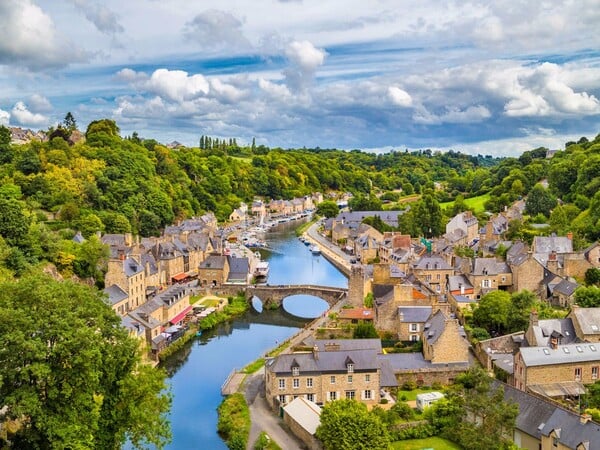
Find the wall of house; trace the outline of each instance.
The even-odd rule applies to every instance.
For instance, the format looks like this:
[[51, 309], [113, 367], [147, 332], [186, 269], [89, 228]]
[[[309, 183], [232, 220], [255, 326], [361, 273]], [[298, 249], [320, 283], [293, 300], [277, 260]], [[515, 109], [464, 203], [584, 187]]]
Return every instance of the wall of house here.
[[406, 382], [413, 382], [420, 386], [430, 386], [435, 383], [438, 383], [444, 385], [452, 384], [457, 376], [467, 370], [468, 366], [467, 365], [454, 369], [445, 367], [425, 369], [412, 369], [404, 371], [396, 371], [395, 376], [400, 386]]
[[[577, 278], [584, 278], [587, 270], [593, 266], [585, 257], [584, 253], [570, 253], [568, 254], [564, 254], [563, 259], [564, 257], [564, 275]], [[596, 253], [600, 252], [600, 250], [593, 249], [590, 253]], [[595, 260], [598, 261], [598, 266], [600, 266], [600, 261], [598, 256], [596, 256]]]
[[[448, 319], [445, 328], [441, 335], [433, 345], [428, 344], [424, 346], [424, 357], [434, 363], [446, 363], [463, 362], [468, 361], [468, 344], [466, 340], [459, 335], [459, 324], [457, 319]], [[425, 348], [427, 348], [427, 355], [425, 352]]]
[[198, 278], [202, 284], [210, 286], [213, 282], [214, 279], [217, 283], [217, 285], [223, 284], [226, 280], [229, 273], [225, 267], [220, 269], [206, 268], [202, 268], [198, 270]]
[[511, 265], [511, 269], [513, 274], [513, 281], [512, 292], [518, 292], [524, 289], [534, 292], [538, 291], [540, 283], [544, 276], [544, 269], [530, 254], [527, 260], [518, 266]]
[[283, 420], [285, 424], [289, 427], [290, 431], [304, 443], [309, 450], [320, 450], [323, 448], [320, 442], [316, 437], [311, 434], [296, 422], [292, 417], [287, 414], [284, 414]]
[[[527, 386], [534, 384], [546, 384], [567, 381], [578, 381], [584, 384], [592, 384], [599, 379], [592, 379], [592, 367], [597, 367], [600, 372], [600, 356], [599, 360], [595, 361], [576, 363], [547, 365], [543, 366], [526, 367], [521, 363], [515, 363], [515, 381], [523, 383]], [[575, 380], [575, 368], [581, 368], [581, 380]], [[519, 384], [516, 388], [523, 389]], [[521, 366], [523, 369], [523, 373], [521, 373]]]
[[513, 440], [518, 447], [522, 449], [533, 450], [539, 450], [541, 441], [538, 439], [526, 433], [516, 429], [514, 431]]

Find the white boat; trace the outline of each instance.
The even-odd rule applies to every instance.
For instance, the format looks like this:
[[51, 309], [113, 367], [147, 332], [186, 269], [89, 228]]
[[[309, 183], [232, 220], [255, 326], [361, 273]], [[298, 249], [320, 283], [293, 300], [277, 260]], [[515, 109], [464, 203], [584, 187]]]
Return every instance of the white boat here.
[[316, 245], [314, 244], [309, 246], [309, 249], [313, 255], [319, 255], [321, 252], [320, 248]]
[[254, 274], [255, 277], [267, 277], [269, 272], [269, 263], [266, 261], [261, 261], [259, 262], [258, 262], [255, 269]]

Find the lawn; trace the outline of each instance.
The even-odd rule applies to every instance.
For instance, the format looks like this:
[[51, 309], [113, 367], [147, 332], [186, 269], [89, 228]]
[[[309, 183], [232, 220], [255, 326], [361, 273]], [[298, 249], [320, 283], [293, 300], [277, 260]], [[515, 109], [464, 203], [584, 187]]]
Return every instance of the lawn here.
[[[400, 390], [400, 388], [397, 392], [397, 399], [400, 401], [412, 401], [416, 400], [416, 396], [421, 393], [431, 392], [434, 390], [430, 388], [431, 389], [414, 389], [409, 391], [407, 390]], [[404, 395], [407, 399], [403, 400], [402, 396]]]
[[454, 443], [445, 439], [437, 437], [432, 437], [424, 439], [418, 439], [397, 441], [392, 444], [392, 448], [396, 450], [420, 450], [424, 449], [445, 450], [461, 450], [461, 447]]
[[[486, 194], [479, 196], [465, 199], [464, 201], [468, 208], [472, 210], [475, 214], [486, 211], [484, 205], [490, 198], [490, 194]], [[455, 202], [448, 202], [440, 203], [440, 207], [443, 209], [453, 208], [452, 207], [454, 203]]]

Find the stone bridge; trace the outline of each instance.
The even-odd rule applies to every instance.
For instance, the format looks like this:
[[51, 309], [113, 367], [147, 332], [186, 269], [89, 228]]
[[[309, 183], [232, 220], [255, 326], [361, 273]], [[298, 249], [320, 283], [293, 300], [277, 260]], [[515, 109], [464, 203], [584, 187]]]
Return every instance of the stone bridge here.
[[264, 308], [269, 308], [274, 305], [281, 306], [284, 298], [295, 295], [309, 295], [319, 297], [328, 303], [330, 307], [346, 297], [348, 293], [348, 289], [335, 287], [312, 285], [258, 285], [247, 287], [246, 292], [247, 298], [251, 299], [254, 295], [262, 301]]

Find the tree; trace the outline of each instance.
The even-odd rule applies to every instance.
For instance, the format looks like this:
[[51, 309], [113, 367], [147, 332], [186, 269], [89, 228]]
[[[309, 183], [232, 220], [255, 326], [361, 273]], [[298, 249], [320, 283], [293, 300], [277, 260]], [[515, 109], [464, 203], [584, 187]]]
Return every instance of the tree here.
[[600, 283], [600, 269], [593, 267], [587, 270], [585, 274], [585, 284], [588, 285], [599, 285]]
[[354, 339], [361, 339], [378, 338], [379, 336], [375, 327], [372, 322], [368, 322], [364, 322], [358, 323], [354, 329], [353, 336]]
[[30, 218], [21, 202], [13, 198], [0, 198], [0, 235], [11, 245], [20, 245], [24, 243], [30, 224]]
[[68, 111], [63, 120], [63, 124], [66, 129], [72, 132], [73, 131], [77, 129], [77, 123], [72, 113]]
[[315, 434], [323, 443], [325, 450], [350, 450], [354, 449], [367, 450], [387, 450], [390, 444], [390, 440], [388, 431], [377, 415], [369, 412], [366, 405], [350, 399], [344, 399], [327, 403], [323, 408], [320, 418], [320, 424]]
[[35, 275], [0, 284], [0, 401], [6, 408], [6, 418], [19, 420], [20, 426], [10, 438], [15, 448], [91, 448], [118, 449], [128, 438], [137, 449], [146, 444], [153, 444], [161, 448], [171, 438], [167, 417], [170, 404], [170, 394], [166, 391], [165, 372], [140, 363], [139, 342], [128, 336], [120, 321], [97, 290], [71, 282], [58, 282], [45, 275]]
[[550, 212], [557, 204], [556, 198], [546, 189], [539, 184], [536, 184], [529, 193], [527, 197], [525, 210], [529, 215], [534, 216], [538, 214], [543, 214], [547, 219], [550, 215]]
[[445, 398], [435, 403], [425, 412], [425, 416], [439, 431], [443, 436], [459, 444], [466, 450], [493, 449], [510, 449], [512, 444], [512, 434], [518, 413], [518, 405], [504, 401], [503, 387], [499, 386], [494, 389], [491, 383], [491, 379], [481, 368], [473, 368], [456, 378], [456, 383], [448, 392]]
[[532, 307], [535, 305], [537, 298], [533, 292], [526, 290], [511, 294], [511, 304], [507, 316], [507, 331], [510, 332], [523, 331], [527, 329], [529, 324], [529, 318]]
[[576, 304], [582, 307], [600, 307], [600, 288], [595, 286], [583, 287], [585, 286], [579, 286], [575, 291], [574, 297]]
[[339, 212], [339, 208], [336, 202], [329, 200], [325, 200], [317, 205], [316, 211], [318, 215], [325, 216], [323, 217], [329, 218], [336, 217]]
[[482, 297], [479, 302], [473, 313], [473, 321], [479, 326], [491, 332], [502, 333], [507, 329], [508, 321], [508, 314], [511, 307], [511, 298], [510, 294], [504, 291], [492, 291]]

